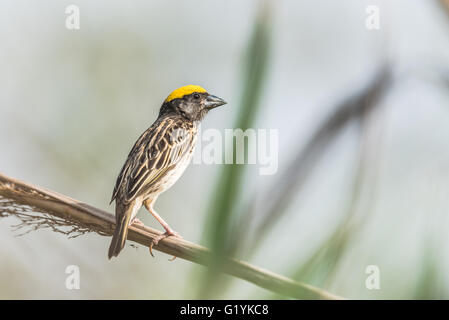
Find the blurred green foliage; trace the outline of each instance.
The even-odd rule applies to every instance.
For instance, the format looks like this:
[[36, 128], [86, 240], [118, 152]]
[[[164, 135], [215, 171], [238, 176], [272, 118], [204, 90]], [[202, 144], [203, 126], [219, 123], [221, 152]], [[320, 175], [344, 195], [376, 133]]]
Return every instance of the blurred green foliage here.
[[[220, 266], [223, 262], [224, 257], [233, 255], [233, 250], [242, 236], [236, 233], [244, 229], [234, 226], [239, 208], [239, 204], [245, 187], [244, 180], [246, 165], [236, 164], [236, 145], [235, 140], [239, 138], [235, 136], [231, 146], [226, 146], [233, 148], [233, 164], [224, 166], [217, 180], [214, 193], [211, 198], [209, 207], [210, 217], [205, 226], [205, 244], [210, 247], [214, 255], [211, 268], [205, 273], [200, 290], [200, 296], [207, 296], [218, 289], [223, 293], [223, 282], [217, 281]], [[234, 106], [238, 111], [237, 118], [232, 128], [239, 128], [243, 130], [254, 127], [260, 105], [260, 101], [263, 90], [263, 86], [269, 60], [271, 21], [272, 8], [269, 1], [264, 1], [259, 7], [251, 38], [248, 42], [248, 46], [245, 57], [241, 85], [241, 100], [238, 106]]]

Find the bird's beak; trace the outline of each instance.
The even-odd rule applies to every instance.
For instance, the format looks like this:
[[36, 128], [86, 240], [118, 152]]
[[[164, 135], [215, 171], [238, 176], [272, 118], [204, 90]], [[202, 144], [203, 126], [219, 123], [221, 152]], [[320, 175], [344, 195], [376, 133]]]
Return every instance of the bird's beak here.
[[208, 95], [206, 99], [205, 106], [205, 108], [209, 110], [220, 106], [225, 104], [228, 102], [226, 102], [222, 99], [216, 96], [212, 95]]

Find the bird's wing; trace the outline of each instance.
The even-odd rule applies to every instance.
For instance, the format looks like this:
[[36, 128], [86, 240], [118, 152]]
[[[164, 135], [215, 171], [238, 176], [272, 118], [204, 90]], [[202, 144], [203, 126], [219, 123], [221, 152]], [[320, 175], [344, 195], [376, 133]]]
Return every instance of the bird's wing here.
[[196, 132], [194, 132], [195, 128], [191, 123], [170, 118], [166, 118], [155, 122], [137, 141], [130, 153], [122, 169], [115, 186], [111, 202], [116, 198], [121, 189], [121, 199], [126, 203], [128, 203], [140, 195], [155, 191], [160, 187], [161, 178], [178, 164], [186, 154], [192, 151]]

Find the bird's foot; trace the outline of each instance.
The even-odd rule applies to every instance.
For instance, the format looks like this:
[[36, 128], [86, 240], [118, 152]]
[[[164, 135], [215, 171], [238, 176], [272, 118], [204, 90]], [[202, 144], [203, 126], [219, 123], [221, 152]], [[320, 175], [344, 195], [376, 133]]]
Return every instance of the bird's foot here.
[[137, 218], [134, 218], [131, 224], [136, 224], [134, 225], [143, 226], [141, 227], [145, 226], [144, 223]]
[[[149, 249], [151, 256], [155, 257], [154, 256], [152, 252], [152, 249], [154, 245], [158, 245], [159, 241], [160, 241], [168, 237], [172, 236], [183, 239], [182, 238], [178, 233], [170, 229], [169, 228], [166, 232], [153, 239], [150, 245]], [[169, 261], [173, 261], [176, 257], [174, 257]]]

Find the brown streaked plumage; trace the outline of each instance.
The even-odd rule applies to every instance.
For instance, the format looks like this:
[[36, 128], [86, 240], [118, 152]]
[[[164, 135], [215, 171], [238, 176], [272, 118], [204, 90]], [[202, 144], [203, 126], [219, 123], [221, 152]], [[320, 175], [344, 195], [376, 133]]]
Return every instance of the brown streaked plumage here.
[[202, 88], [198, 86], [186, 86], [173, 91], [163, 103], [157, 120], [138, 139], [131, 150], [126, 161], [121, 170], [114, 189], [111, 201], [116, 201], [116, 226], [108, 254], [109, 258], [118, 255], [123, 248], [126, 240], [128, 227], [131, 223], [136, 222], [141, 223], [135, 217], [142, 204], [158, 220], [165, 229], [165, 233], [154, 240], [150, 248], [159, 241], [169, 236], [179, 236], [152, 208], [159, 194], [171, 187], [182, 174], [190, 162], [196, 142], [198, 125], [208, 111], [226, 103], [221, 99], [209, 94]]

